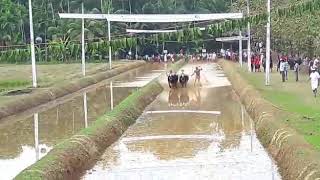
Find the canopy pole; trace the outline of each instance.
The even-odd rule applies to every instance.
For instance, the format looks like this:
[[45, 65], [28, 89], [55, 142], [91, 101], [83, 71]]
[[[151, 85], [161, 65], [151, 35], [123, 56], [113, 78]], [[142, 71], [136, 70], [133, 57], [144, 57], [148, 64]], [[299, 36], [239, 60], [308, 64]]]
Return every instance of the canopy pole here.
[[271, 4], [270, 0], [268, 0], [267, 3], [268, 20], [267, 23], [267, 32], [266, 36], [267, 34], [266, 40], [267, 38], [266, 47], [266, 72], [265, 85], [270, 85], [270, 55], [271, 39], [271, 17], [270, 13], [271, 11], [271, 7], [270, 3]]
[[239, 34], [240, 38], [239, 43], [239, 59], [240, 67], [244, 66], [243, 65], [243, 61], [242, 48], [242, 33], [240, 29]]
[[110, 31], [111, 26], [110, 28], [111, 24], [109, 20], [108, 21], [108, 33], [109, 47], [109, 68], [111, 71], [112, 67], [112, 50], [111, 47], [112, 49], [111, 44], [111, 29]]
[[[85, 38], [84, 23], [84, 18], [82, 18], [82, 35], [81, 39], [82, 41], [81, 46], [82, 44], [82, 73], [84, 77], [86, 75], [86, 71], [85, 58]], [[82, 14], [84, 14], [84, 3], [82, 3]]]
[[[251, 31], [250, 22], [248, 22], [247, 27], [248, 35], [247, 50], [247, 57], [248, 71], [251, 72]], [[250, 0], [247, 0], [247, 16], [251, 15], [250, 14]]]
[[163, 52], [165, 51], [165, 41], [163, 41], [162, 46], [162, 50], [164, 51], [162, 51], [164, 55], [164, 62], [167, 62], [167, 53]]
[[30, 39], [31, 55], [32, 67], [32, 71], [33, 87], [36, 88], [37, 88], [37, 75], [36, 64], [35, 53], [34, 36], [33, 21], [32, 8], [32, 4], [31, 0], [29, 0], [29, 15], [30, 31]]
[[138, 45], [136, 45], [135, 50], [135, 59], [138, 60]]

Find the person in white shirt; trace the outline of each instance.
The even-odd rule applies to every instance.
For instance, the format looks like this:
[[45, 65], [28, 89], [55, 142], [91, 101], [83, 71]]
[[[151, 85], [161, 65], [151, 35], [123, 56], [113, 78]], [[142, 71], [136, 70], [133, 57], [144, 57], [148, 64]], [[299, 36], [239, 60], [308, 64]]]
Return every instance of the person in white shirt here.
[[317, 89], [319, 85], [319, 81], [320, 77], [319, 73], [313, 68], [310, 70], [312, 71], [310, 75], [311, 85], [311, 87], [315, 97], [316, 97], [317, 93]]
[[216, 54], [214, 51], [212, 55], [213, 60], [216, 60], [217, 55]]
[[227, 52], [228, 60], [231, 60], [231, 55], [232, 55], [230, 50], [228, 48]]
[[221, 49], [220, 51], [221, 55], [225, 60], [226, 57], [226, 53], [224, 49]]
[[280, 65], [279, 70], [282, 77], [282, 82], [285, 82], [286, 78], [285, 79], [285, 74], [286, 64], [284, 60], [282, 58], [280, 61]]
[[316, 71], [318, 68], [319, 61], [318, 58], [315, 58], [313, 65], [313, 67]]

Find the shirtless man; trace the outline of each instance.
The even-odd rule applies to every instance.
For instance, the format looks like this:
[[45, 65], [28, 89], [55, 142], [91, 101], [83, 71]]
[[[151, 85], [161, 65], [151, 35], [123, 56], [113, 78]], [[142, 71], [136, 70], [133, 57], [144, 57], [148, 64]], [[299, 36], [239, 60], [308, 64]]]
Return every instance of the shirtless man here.
[[191, 76], [193, 76], [195, 74], [196, 75], [194, 83], [194, 87], [198, 81], [199, 85], [200, 84], [201, 87], [201, 82], [200, 81], [202, 68], [198, 67], [197, 66], [194, 72]]

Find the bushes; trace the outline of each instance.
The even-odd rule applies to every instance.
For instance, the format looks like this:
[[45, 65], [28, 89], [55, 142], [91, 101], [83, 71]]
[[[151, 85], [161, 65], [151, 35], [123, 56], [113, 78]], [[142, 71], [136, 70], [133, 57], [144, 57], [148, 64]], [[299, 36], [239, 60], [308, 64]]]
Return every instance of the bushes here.
[[[36, 60], [40, 62], [42, 61], [47, 62], [64, 62], [81, 60], [81, 44], [74, 42], [52, 42], [46, 45], [40, 44], [42, 45], [36, 45], [35, 49], [36, 55]], [[85, 48], [86, 50], [86, 54], [87, 58], [95, 60], [101, 60], [103, 57], [108, 55], [109, 46], [111, 46], [113, 51], [116, 51], [120, 49], [128, 49], [137, 46], [137, 38], [123, 38], [121, 39], [114, 40], [110, 42], [108, 41], [100, 40], [96, 42], [91, 42], [86, 44]], [[26, 63], [31, 62], [30, 57], [31, 52], [30, 47], [26, 46], [25, 45], [24, 49], [15, 49], [0, 51], [0, 63]]]

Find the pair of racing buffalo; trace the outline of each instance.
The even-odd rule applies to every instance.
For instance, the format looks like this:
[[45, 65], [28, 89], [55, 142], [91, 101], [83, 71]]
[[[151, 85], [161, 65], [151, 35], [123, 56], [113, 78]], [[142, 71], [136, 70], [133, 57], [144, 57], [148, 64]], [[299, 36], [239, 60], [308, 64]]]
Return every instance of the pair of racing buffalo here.
[[178, 74], [172, 72], [172, 69], [168, 75], [168, 83], [170, 88], [178, 88], [178, 82], [180, 83], [182, 88], [183, 88], [187, 87], [187, 83], [189, 80], [189, 76], [185, 74], [184, 75], [184, 70], [181, 71], [183, 72], [179, 75], [176, 75]]

